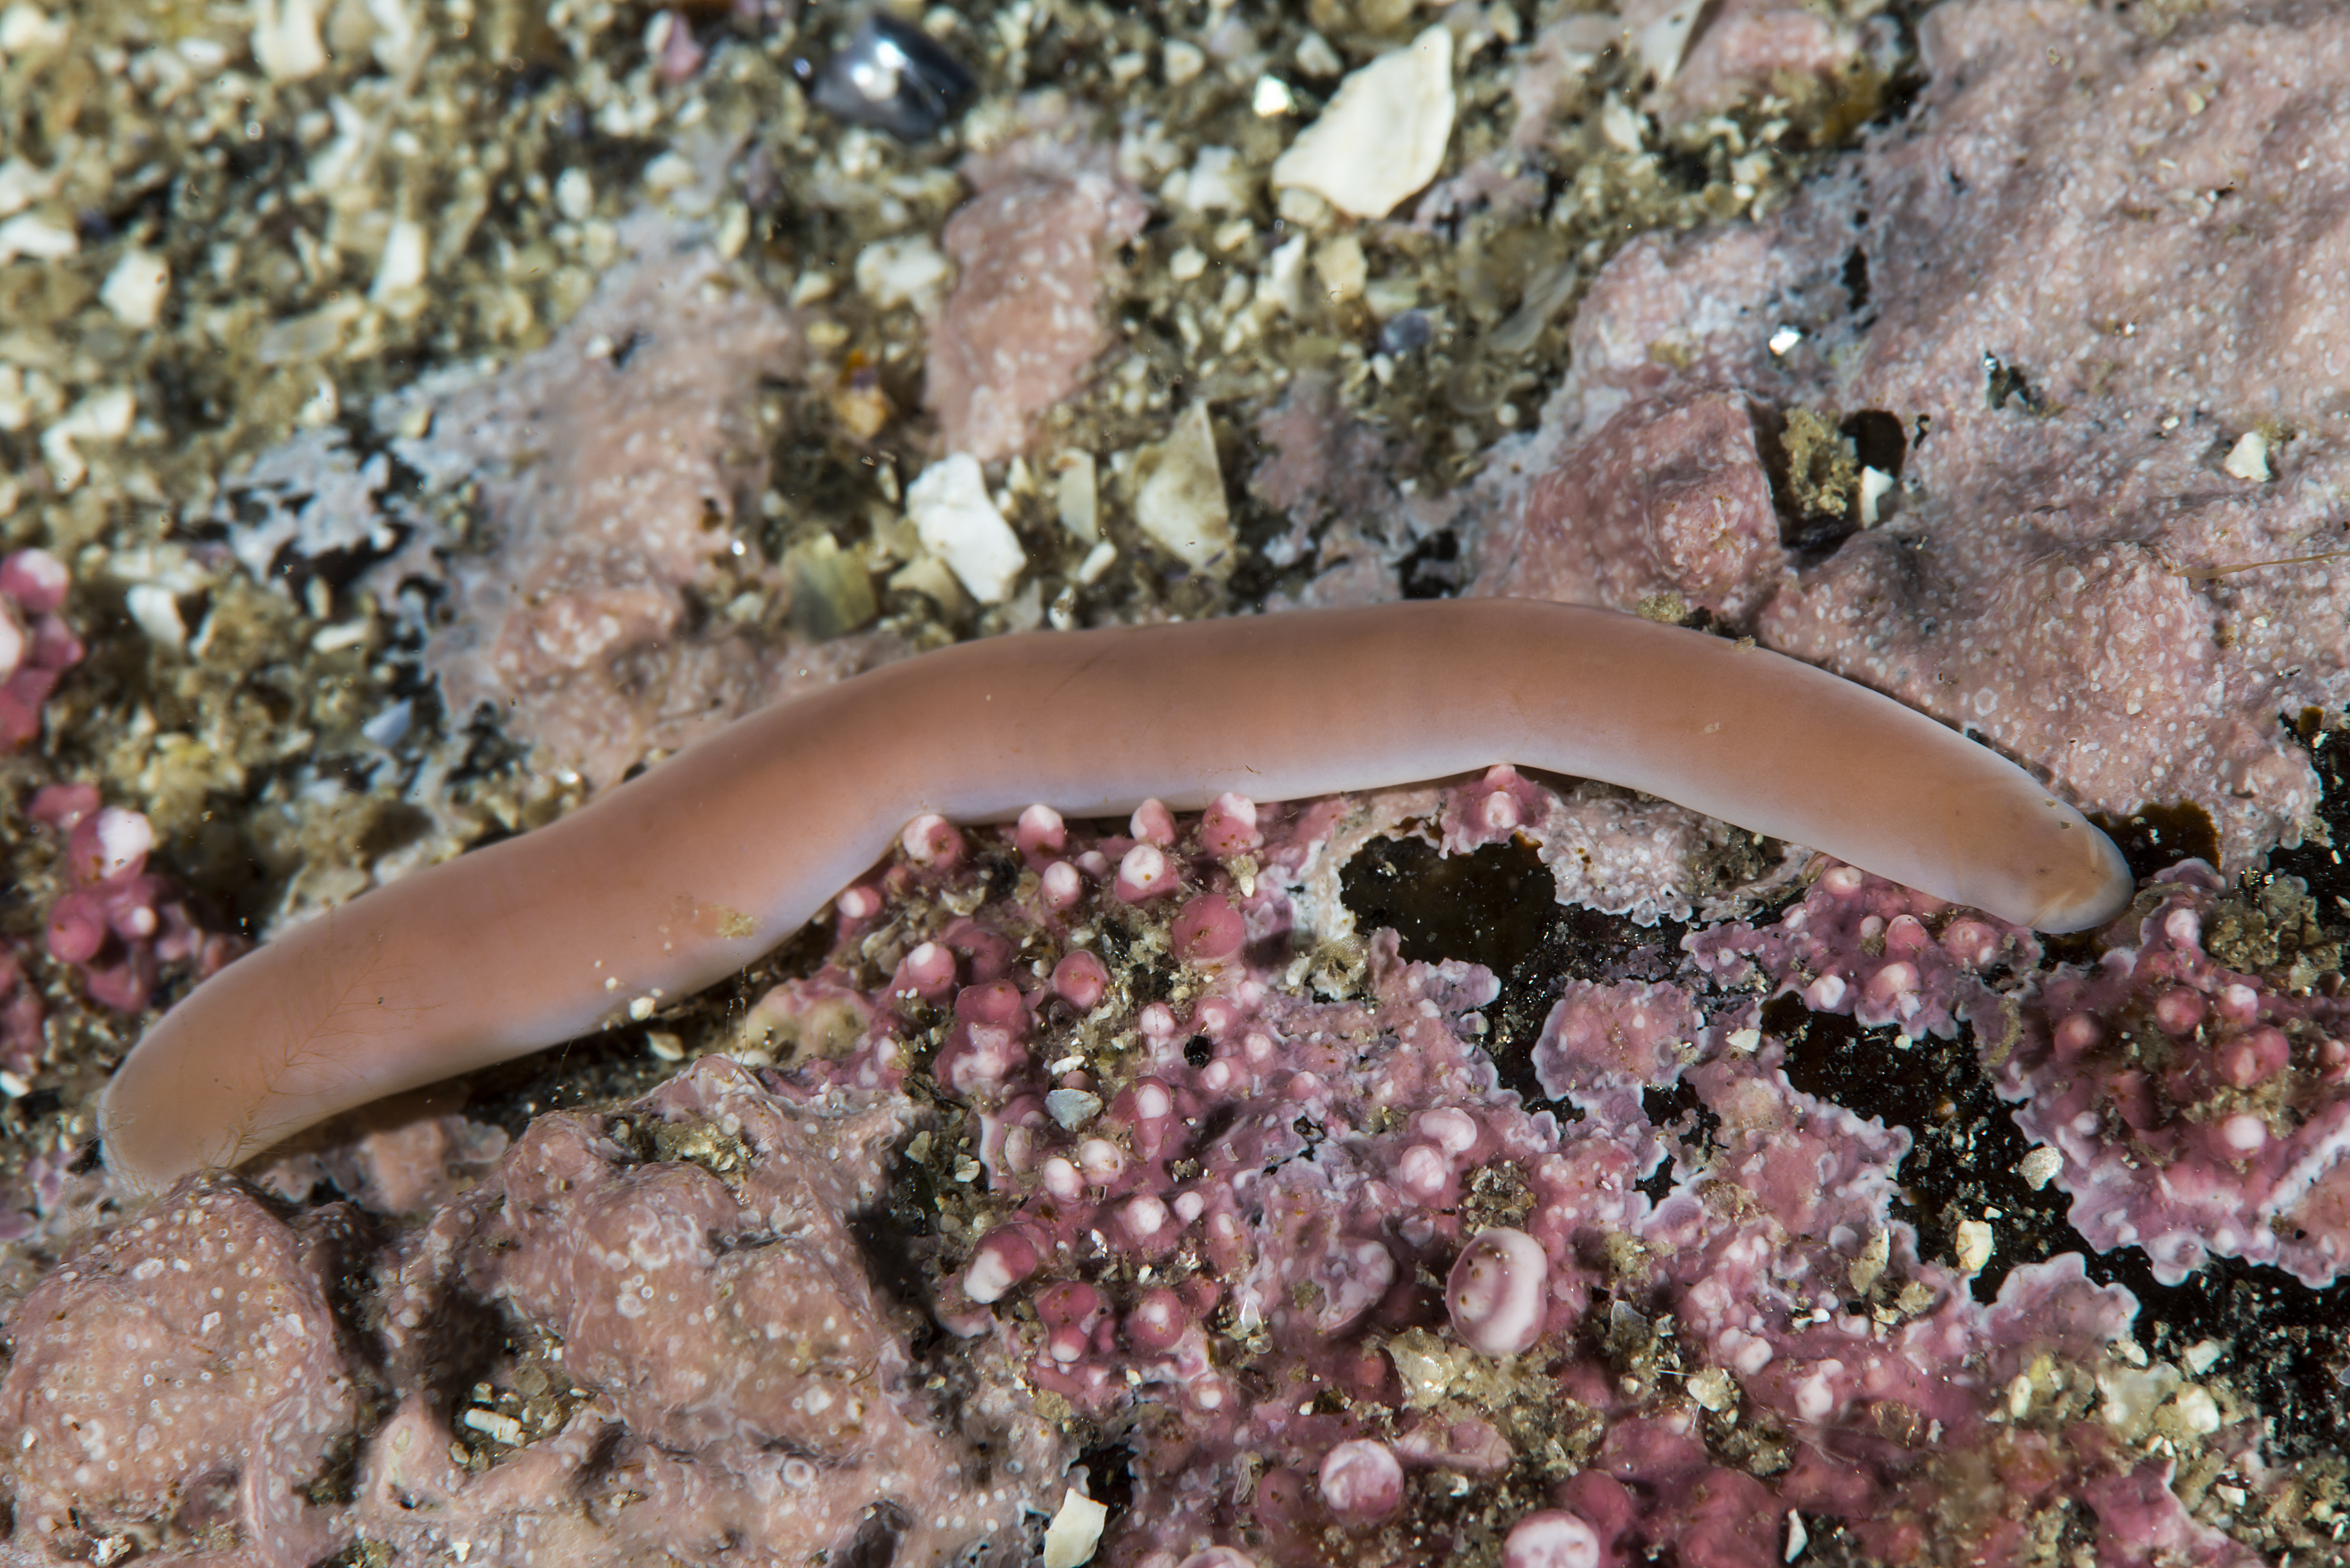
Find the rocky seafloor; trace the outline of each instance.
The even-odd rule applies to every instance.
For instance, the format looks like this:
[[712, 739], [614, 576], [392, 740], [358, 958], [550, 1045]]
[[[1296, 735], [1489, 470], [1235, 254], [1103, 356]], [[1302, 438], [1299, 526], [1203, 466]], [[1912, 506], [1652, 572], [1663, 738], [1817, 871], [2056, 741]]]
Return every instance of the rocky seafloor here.
[[[358, 0], [57, 6], [0, 8], [0, 1562], [1254, 1564], [2312, 1563], [2350, 1558], [2350, 1006], [2342, 984], [2350, 523], [2350, 17], [2323, 3], [1533, 4], [931, 7]], [[978, 827], [925, 824], [805, 931], [733, 981], [598, 1036], [384, 1106], [151, 1201], [112, 1182], [95, 1140], [94, 1094], [156, 1010], [259, 940], [419, 867], [550, 819], [757, 704], [967, 637], [1457, 594], [1549, 596], [1757, 639], [1891, 693], [2004, 752], [2109, 824], [2140, 880], [2130, 909], [2096, 932], [2038, 936], [1642, 795], [1511, 770], [1363, 795]]]

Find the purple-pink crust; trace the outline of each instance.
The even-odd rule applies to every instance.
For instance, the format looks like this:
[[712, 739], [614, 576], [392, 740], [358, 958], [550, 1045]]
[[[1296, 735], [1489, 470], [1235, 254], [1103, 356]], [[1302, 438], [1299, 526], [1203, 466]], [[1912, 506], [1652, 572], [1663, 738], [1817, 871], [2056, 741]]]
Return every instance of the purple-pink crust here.
[[[604, 1543], [719, 1539], [785, 1556], [893, 1535], [900, 1549], [1026, 1553], [1083, 1448], [1097, 1497], [1128, 1471], [1097, 1558], [1106, 1568], [1424, 1563], [1475, 1549], [1506, 1563], [1777, 1563], [1794, 1514], [1877, 1562], [2020, 1561], [2047, 1510], [2093, 1499], [2101, 1562], [2254, 1561], [2189, 1511], [2167, 1478], [2188, 1461], [2273, 1488], [2252, 1412], [2131, 1339], [2137, 1303], [2068, 1255], [2011, 1269], [1987, 1305], [1894, 1214], [1909, 1136], [1792, 1086], [1759, 1002], [1780, 992], [1929, 1033], [2002, 1003], [2000, 964], [2029, 961], [2029, 939], [1828, 864], [1778, 919], [1704, 931], [1680, 980], [1574, 984], [1554, 1007], [1528, 1064], [1555, 1104], [1533, 1107], [1503, 1084], [1486, 1046], [1498, 981], [1477, 965], [1403, 961], [1393, 936], [1330, 929], [1315, 889], [1354, 802], [1222, 803], [1213, 818], [1170, 817], [1166, 894], [1137, 904], [1095, 876], [1074, 905], [1053, 900], [1034, 864], [1112, 863], [1138, 840], [1081, 822], [967, 829], [952, 857], [919, 833], [836, 914], [828, 961], [753, 1009], [795, 1051], [754, 1070], [708, 1057], [650, 1098], [604, 1114], [546, 1116], [377, 1257], [381, 1312], [306, 1329], [298, 1369], [249, 1378], [232, 1431], [134, 1450], [93, 1495], [55, 1453], [33, 1383], [82, 1389], [76, 1420], [129, 1431], [130, 1374], [89, 1304], [138, 1270], [163, 1345], [201, 1344], [202, 1299], [268, 1237], [287, 1292], [327, 1289], [330, 1208], [289, 1227], [229, 1186], [183, 1191], [161, 1214], [241, 1203], [211, 1261], [133, 1225], [41, 1284], [18, 1316], [0, 1442], [36, 1431], [13, 1542], [45, 1553], [157, 1516], [283, 1424], [357, 1445], [357, 1493], [323, 1504], [215, 1488], [209, 1519], [310, 1546], [462, 1530], [479, 1562], [522, 1562], [582, 1517], [565, 1499], [621, 1485], [645, 1501], [584, 1515]], [[876, 1292], [851, 1240], [886, 1194], [923, 1193], [903, 1303]], [[2253, 1008], [2208, 1038], [2209, 1070], [2261, 1088], [2282, 1074], [2263, 1027], [2300, 1039], [2250, 978]], [[499, 1303], [504, 1344], [453, 1390], [435, 1381], [449, 1336], [482, 1302]], [[1182, 956], [1176, 929], [1213, 898], [1246, 932], [1230, 954]], [[2133, 1004], [2060, 976], [2017, 1003], [2064, 1017]], [[1703, 1150], [1651, 1117], [1650, 1094], [1683, 1098], [1711, 1119]], [[2160, 883], [2135, 919], [2166, 921], [2210, 892], [2186, 872]], [[2197, 990], [2216, 1015], [2237, 980], [2199, 970], [2126, 998]], [[2022, 1112], [2063, 1096], [2017, 1052]], [[2144, 1143], [2082, 1154], [2103, 1171], [2144, 1159]], [[335, 1392], [381, 1366], [388, 1404]], [[975, 1443], [1021, 1459], [971, 1480]], [[1503, 780], [1534, 822], [1555, 805]], [[271, 1474], [316, 1470], [297, 1446]]]

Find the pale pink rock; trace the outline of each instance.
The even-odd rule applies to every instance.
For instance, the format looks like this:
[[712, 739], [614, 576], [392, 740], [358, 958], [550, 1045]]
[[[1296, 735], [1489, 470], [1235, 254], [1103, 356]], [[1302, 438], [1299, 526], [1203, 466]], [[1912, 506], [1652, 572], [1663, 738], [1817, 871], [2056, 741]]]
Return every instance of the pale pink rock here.
[[5, 1437], [16, 1547], [41, 1558], [85, 1555], [90, 1538], [152, 1523], [172, 1542], [192, 1548], [206, 1531], [223, 1527], [242, 1538], [252, 1563], [300, 1568], [337, 1550], [332, 1511], [308, 1500], [307, 1482], [360, 1428], [362, 1376], [325, 1295], [342, 1217], [328, 1209], [291, 1228], [240, 1188], [194, 1186], [46, 1277], [13, 1314], [14, 1355], [0, 1383], [0, 1437]]
[[1696, 1046], [1705, 1025], [1683, 990], [1677, 985], [1627, 982], [1610, 986], [1572, 980], [1546, 1019], [1531, 1054], [1543, 1092], [1555, 1099], [1575, 1098], [1579, 1103], [1601, 1095], [1629, 1093], [1670, 1083]]
[[[1773, 91], [1785, 92], [1791, 80], [1825, 87], [1860, 64], [1866, 43], [1864, 32], [1835, 15], [1790, 0], [1727, 0], [1707, 8], [1671, 80], [1653, 97], [1668, 118], [1682, 119], [1717, 112]], [[1673, 6], [1677, 0], [1635, 0], [1625, 7], [1627, 30], [1636, 29], [1645, 18]]]
[[1083, 144], [1081, 126], [1060, 137], [1044, 133], [965, 166], [976, 193], [947, 222], [941, 245], [961, 274], [931, 333], [923, 405], [938, 419], [943, 448], [990, 462], [1024, 451], [1034, 438], [1036, 417], [1084, 386], [1094, 360], [1112, 341], [1100, 314], [1111, 254], [1139, 232], [1149, 212], [1141, 198], [1113, 170], [1109, 151]]
[[[452, 588], [446, 617], [436, 619], [424, 656], [455, 716], [490, 709], [509, 735], [603, 789], [655, 750], [673, 751], [735, 716], [787, 691], [827, 681], [875, 657], [867, 641], [854, 637], [795, 651], [720, 616], [699, 619], [692, 602], [735, 574], [782, 596], [789, 587], [760, 562], [758, 500], [766, 484], [768, 437], [758, 422], [760, 384], [802, 363], [797, 323], [742, 271], [708, 248], [685, 245], [659, 220], [639, 217], [622, 227], [632, 251], [551, 343], [493, 377], [430, 400], [431, 434], [400, 443], [401, 457], [433, 479], [479, 474], [484, 534], [463, 549], [442, 541], [438, 555]], [[413, 548], [382, 569], [386, 597], [404, 576], [435, 569]]]
[[[1393, 475], [1417, 466], [1417, 453], [1346, 410], [1332, 375], [1308, 370], [1293, 379], [1278, 400], [1257, 416], [1254, 431], [1266, 455], [1249, 475], [1249, 491], [1259, 502], [1286, 516], [1291, 526], [1256, 545], [1267, 562], [1280, 568], [1305, 567], [1312, 576], [1298, 592], [1281, 598], [1305, 607], [1333, 607], [1392, 600], [1402, 590], [1394, 566], [1422, 533], [1435, 531], [1441, 507], [1401, 494]], [[1460, 581], [1452, 561], [1426, 567], [1429, 584], [1450, 588]]]
[[1660, 400], [1634, 405], [1531, 483], [1519, 526], [1493, 539], [1479, 577], [1481, 592], [1636, 608], [1649, 596], [1678, 591], [1690, 608], [1704, 607], [1731, 625], [1742, 625], [1792, 576], [1746, 400], [1734, 392], [1701, 392], [1678, 402]]
[[[2016, 755], [2089, 808], [2125, 813], [2147, 801], [2193, 800], [2214, 815], [2230, 867], [2300, 831], [2316, 783], [2276, 715], [2350, 700], [2350, 565], [2334, 558], [2333, 497], [2350, 478], [2350, 337], [2342, 307], [2350, 130], [2330, 106], [2350, 57], [2350, 17], [2326, 7], [2268, 3], [2199, 14], [2154, 39], [2115, 13], [1982, 0], [1935, 8], [1920, 27], [1929, 86], [1915, 113], [1766, 223], [1638, 240], [1608, 264], [1574, 324], [1575, 369], [1539, 432], [1495, 454], [1478, 590], [1537, 590], [1627, 607], [1668, 587], [1749, 625], [1763, 641], [1886, 691]], [[1769, 547], [1776, 523], [1731, 413], [1742, 399], [1770, 410], [1882, 410], [1901, 422], [1908, 452], [1884, 520], [1815, 565]], [[1710, 445], [1721, 535], [1749, 542], [1737, 559], [1687, 555], [1664, 483], [1612, 454], [1642, 426], [1710, 407], [1728, 416]], [[2220, 461], [2248, 430], [2275, 428], [2270, 483], [2229, 474]], [[1986, 407], [1986, 352], [2027, 376], [2031, 391]]]

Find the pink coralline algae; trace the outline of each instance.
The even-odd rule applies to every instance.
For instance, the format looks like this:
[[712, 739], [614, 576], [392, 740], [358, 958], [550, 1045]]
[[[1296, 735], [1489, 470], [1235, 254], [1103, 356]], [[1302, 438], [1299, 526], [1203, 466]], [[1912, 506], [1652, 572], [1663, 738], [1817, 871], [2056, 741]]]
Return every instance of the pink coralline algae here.
[[[1687, 945], [1701, 969], [1728, 983], [1762, 983], [1799, 996], [1808, 1009], [1920, 1037], [1970, 1026], [1994, 1087], [2013, 1103], [2020, 1129], [2058, 1157], [2044, 1178], [2073, 1197], [2071, 1223], [2098, 1251], [2142, 1247], [2158, 1281], [2176, 1284], [2211, 1254], [2276, 1265], [2311, 1286], [2329, 1285], [2350, 1270], [2350, 1004], [2271, 976], [2230, 971], [2203, 947], [2225, 890], [2206, 863], [2189, 860], [2156, 877], [2094, 964], [2060, 963], [2043, 970], [2033, 935], [1837, 866], [1773, 926], [1725, 925], [1690, 937]], [[1572, 986], [1552, 1024], [1571, 1014], [1578, 987]], [[2031, 974], [2029, 984], [1998, 983], [2002, 971]]]
[[[1003, 829], [916, 823], [889, 863], [836, 901], [827, 961], [752, 1009], [778, 1068], [706, 1057], [644, 1101], [535, 1121], [470, 1189], [376, 1240], [338, 1205], [283, 1220], [231, 1185], [193, 1186], [50, 1275], [15, 1314], [0, 1444], [36, 1456], [15, 1487], [11, 1545], [34, 1562], [87, 1554], [128, 1533], [237, 1541], [258, 1561], [300, 1563], [358, 1540], [471, 1562], [619, 1561], [655, 1545], [688, 1562], [795, 1562], [819, 1552], [1015, 1560], [1031, 1552], [1065, 1485], [1122, 1489], [1097, 1558], [1108, 1568], [1419, 1563], [1464, 1553], [1522, 1565], [1779, 1563], [1798, 1528], [1872, 1562], [2023, 1563], [2043, 1540], [2076, 1536], [2106, 1564], [2254, 1563], [2171, 1486], [2178, 1464], [2262, 1501], [2292, 1482], [2234, 1396], [2139, 1345], [2128, 1292], [2090, 1282], [2076, 1254], [2012, 1268], [1986, 1304], [1892, 1212], [1910, 1135], [1794, 1087], [1761, 1000], [1790, 989], [1824, 1012], [1869, 1007], [1922, 1036], [1971, 1017], [2033, 1107], [2071, 1093], [2030, 1019], [2188, 1020], [2189, 992], [2215, 1022], [2171, 1060], [2219, 1136], [2258, 1097], [2277, 1126], [2323, 1096], [2324, 1044], [2254, 981], [2217, 971], [2178, 919], [2212, 894], [2190, 871], [2157, 885], [2134, 919], [2154, 921], [2131, 961], [2015, 992], [2031, 939], [1830, 865], [1780, 921], [1693, 935], [1700, 981], [1572, 983], [1531, 1049], [1548, 1109], [1505, 1087], [1487, 1045], [1499, 982], [1479, 965], [1403, 961], [1392, 933], [1338, 935], [1317, 917], [1316, 878], [1356, 802], [1274, 807], [1228, 795], [1200, 819], [1147, 807], [1118, 826], [1071, 822], [1040, 807]], [[140, 1412], [170, 1400], [234, 1331], [234, 1398], [198, 1422]], [[207, 1303], [231, 1286], [282, 1304], [265, 1334]], [[1656, 1125], [1654, 1093], [1704, 1113], [1702, 1137]], [[317, 1311], [328, 1280], [369, 1280], [362, 1310]], [[2133, 1144], [2129, 1159], [2214, 1148], [2186, 1137]], [[1149, 889], [1119, 876], [1138, 847], [1161, 860]], [[2101, 1066], [2092, 1094], [2136, 1093]], [[2021, 1033], [1981, 1030], [2014, 1005]]]
[[[2171, 1432], [2257, 1475], [2256, 1433], [2131, 1342], [2128, 1293], [2087, 1282], [2077, 1257], [2015, 1268], [1986, 1307], [1889, 1212], [1909, 1136], [1793, 1089], [1747, 1002], [1711, 1019], [1699, 993], [1669, 984], [1571, 985], [1533, 1053], [1544, 1088], [1570, 1111], [1529, 1113], [1479, 1045], [1496, 984], [1474, 965], [1402, 963], [1388, 934], [1372, 937], [1355, 1000], [1312, 1000], [1299, 981], [1341, 960], [1300, 922], [1346, 802], [1293, 810], [1223, 801], [1211, 820], [1174, 826], [1149, 808], [1107, 836], [1036, 811], [1002, 838], [967, 829], [952, 867], [905, 858], [842, 903], [831, 976], [877, 965], [896, 976], [863, 1038], [800, 1070], [816, 1081], [886, 1089], [922, 1063], [966, 1117], [955, 1161], [971, 1190], [963, 1249], [935, 1298], [941, 1323], [1106, 1432], [1127, 1431], [1134, 1497], [1102, 1547], [1109, 1564], [1421, 1563], [1489, 1541], [1508, 1563], [1779, 1562], [1791, 1511], [1882, 1560], [2014, 1562], [2075, 1496], [2131, 1500], [2097, 1508], [2101, 1562], [2152, 1563], [2166, 1550], [2247, 1564], [2252, 1556], [2186, 1513], [2148, 1442]], [[1789, 932], [1731, 927], [1705, 959], [1729, 980], [1843, 981], [1838, 997], [1922, 1031], [1994, 994], [1986, 976], [2031, 959], [2028, 936], [1829, 867]], [[1641, 1095], [1681, 1086], [1718, 1124], [1704, 1158], [1659, 1135]], [[1246, 936], [1234, 950], [1183, 957], [1179, 930], [1210, 899], [1238, 916]], [[1169, 876], [1147, 890], [1118, 875], [1137, 846], [1156, 850]], [[1063, 980], [1102, 946], [1128, 961], [1076, 991]], [[966, 913], [909, 927], [901, 911], [926, 895]], [[1078, 877], [1077, 899], [1050, 897], [1055, 868]], [[1144, 951], [1174, 966], [1140, 992]], [[2098, 1419], [2075, 1391], [2112, 1386]], [[1439, 1494], [1482, 1501], [1431, 1511]]]
[[234, 1546], [238, 1561], [296, 1568], [367, 1541], [412, 1561], [626, 1563], [660, 1551], [689, 1562], [798, 1563], [830, 1551], [860, 1561], [939, 1562], [964, 1550], [994, 1563], [1045, 1504], [1066, 1455], [984, 1355], [966, 1359], [952, 1394], [911, 1361], [903, 1311], [876, 1291], [849, 1222], [879, 1199], [883, 1163], [905, 1134], [903, 1103], [889, 1096], [777, 1095], [715, 1058], [615, 1114], [543, 1117], [507, 1151], [490, 1178], [373, 1257], [381, 1314], [366, 1327], [329, 1293], [369, 1265], [351, 1210], [334, 1204], [287, 1222], [234, 1183], [194, 1183], [41, 1281], [14, 1314], [14, 1356], [0, 1385], [0, 1429], [8, 1442], [13, 1561], [85, 1559], [129, 1540], [194, 1555]]
[[69, 576], [62, 564], [47, 551], [26, 548], [0, 560], [0, 753], [17, 749], [41, 733], [41, 710], [65, 672], [83, 658], [84, 646], [60, 614], [69, 586]]
[[2163, 875], [2133, 916], [2136, 929], [2091, 967], [2061, 966], [2038, 986], [2018, 1015], [2012, 1045], [1988, 1063], [2025, 1134], [2064, 1156], [2056, 1181], [2073, 1197], [2072, 1223], [2096, 1248], [2143, 1247], [2158, 1279], [2176, 1283], [2211, 1253], [2277, 1265], [2310, 1285], [2328, 1285], [2350, 1272], [2350, 1005], [2335, 996], [2288, 991], [2257, 975], [2231, 972], [2203, 947], [2222, 888], [2205, 865], [2190, 861]]
[[1532, 846], [1552, 876], [1556, 901], [1628, 917], [1644, 925], [1700, 914], [1714, 919], [1748, 906], [1756, 892], [1791, 877], [1795, 869], [1752, 836], [1674, 804], [1586, 781], [1557, 790], [1531, 781], [1505, 763], [1471, 781], [1388, 791], [1356, 800], [1337, 826], [1331, 855], [1308, 872], [1318, 898], [1336, 899], [1338, 868], [1374, 838], [1407, 836], [1428, 842], [1451, 856], [1515, 842]]
[[1139, 232], [1149, 213], [1144, 202], [1114, 171], [1109, 150], [1074, 140], [1072, 135], [1037, 134], [968, 161], [964, 171], [976, 193], [947, 222], [943, 247], [960, 269], [960, 277], [931, 334], [924, 397], [946, 448], [989, 462], [1020, 453], [1034, 440], [1037, 417], [1080, 389], [1093, 361], [1111, 342], [1100, 315], [1107, 256]]
[[146, 868], [154, 829], [142, 814], [121, 807], [100, 807], [95, 785], [55, 784], [36, 791], [26, 811], [31, 819], [67, 834], [65, 862], [68, 888], [47, 910], [45, 946], [50, 957], [73, 967], [91, 1000], [118, 1012], [135, 1012], [150, 1005], [164, 965], [184, 965], [193, 980], [208, 977], [245, 950], [242, 940], [219, 930], [212, 915], [177, 878]]
[[1489, 472], [1477, 587], [1630, 607], [1665, 595], [1982, 735], [2092, 807], [2125, 814], [2147, 802], [2193, 801], [2213, 815], [2230, 870], [2298, 836], [2317, 797], [2314, 777], [2277, 717], [2350, 699], [2350, 562], [2338, 558], [2350, 349], [2340, 294], [2350, 130], [2333, 102], [2350, 56], [2350, 20], [2338, 8], [2281, 1], [2199, 11], [2166, 32], [2120, 11], [1977, 0], [1935, 7], [1919, 24], [1928, 85], [1917, 108], [1765, 222], [1639, 239], [1609, 262], [1575, 318], [1570, 377], [1536, 434], [1505, 446]]

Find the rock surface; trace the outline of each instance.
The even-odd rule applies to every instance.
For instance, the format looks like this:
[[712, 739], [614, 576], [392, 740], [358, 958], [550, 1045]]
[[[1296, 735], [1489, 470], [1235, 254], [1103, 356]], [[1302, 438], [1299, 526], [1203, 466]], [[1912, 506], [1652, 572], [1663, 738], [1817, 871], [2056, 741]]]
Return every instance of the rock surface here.
[[[2165, 33], [2116, 14], [1983, 0], [1936, 8], [1922, 24], [1929, 86], [1915, 112], [1770, 222], [1638, 240], [1607, 265], [1575, 321], [1574, 369], [1542, 428], [1494, 463], [1477, 587], [1632, 607], [1662, 593], [1978, 733], [2096, 810], [2188, 800], [2213, 815], [2231, 869], [2276, 841], [2297, 842], [2316, 784], [2277, 718], [2350, 698], [2350, 572], [2332, 498], [2350, 478], [2350, 347], [2341, 306], [2345, 127], [2327, 106], [2350, 54], [2350, 26], [2331, 7], [2285, 4], [2214, 9]], [[2249, 431], [2274, 446], [2268, 483], [2237, 477], [2224, 462]], [[1856, 493], [1871, 465], [1891, 479], [1877, 527], [1860, 529]]]

